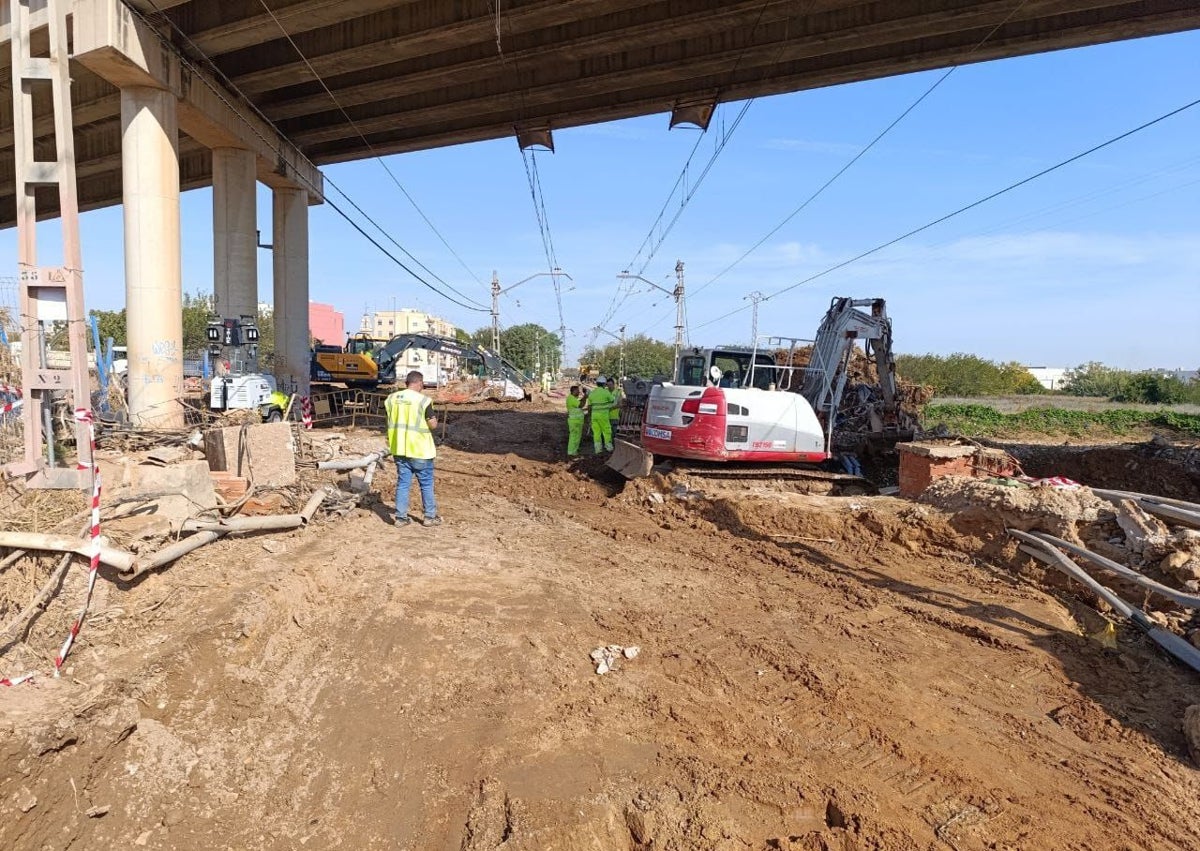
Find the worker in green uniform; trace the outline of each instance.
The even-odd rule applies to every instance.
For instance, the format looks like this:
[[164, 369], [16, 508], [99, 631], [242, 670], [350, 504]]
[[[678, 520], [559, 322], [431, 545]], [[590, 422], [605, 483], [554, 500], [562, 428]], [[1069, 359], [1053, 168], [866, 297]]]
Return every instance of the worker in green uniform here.
[[578, 457], [585, 417], [584, 411], [581, 407], [580, 386], [576, 384], [571, 386], [566, 401], [568, 433], [568, 442], [567, 453], [569, 457]]
[[594, 449], [597, 454], [603, 450], [612, 451], [612, 423], [610, 417], [610, 412], [614, 403], [614, 397], [607, 387], [607, 379], [600, 375], [597, 379], [597, 387], [591, 391], [585, 404], [591, 415], [590, 419]]
[[610, 391], [613, 397], [613, 401], [610, 413], [611, 430], [615, 434], [617, 430], [621, 413], [621, 404], [623, 394], [619, 379], [613, 379]]

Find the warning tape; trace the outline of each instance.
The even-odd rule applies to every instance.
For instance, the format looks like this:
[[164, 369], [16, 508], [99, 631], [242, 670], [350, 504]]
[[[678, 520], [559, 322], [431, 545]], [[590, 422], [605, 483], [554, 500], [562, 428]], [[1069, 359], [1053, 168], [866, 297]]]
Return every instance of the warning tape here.
[[[87, 424], [89, 436], [89, 463], [80, 462], [76, 465], [79, 470], [91, 469], [91, 501], [89, 545], [89, 572], [84, 601], [54, 661], [53, 677], [59, 677], [63, 665], [83, 625], [95, 587], [100, 561], [100, 511], [101, 479], [95, 457], [96, 447], [94, 414], [89, 409], [75, 408], [74, 417], [77, 422]], [[0, 677], [0, 686], [16, 686], [33, 680], [37, 673], [31, 672], [15, 678]]]
[[87, 424], [89, 435], [89, 463], [78, 463], [77, 469], [91, 469], [92, 487], [90, 534], [90, 556], [88, 580], [83, 604], [55, 660], [54, 676], [58, 677], [62, 666], [81, 628], [93, 594], [100, 562], [100, 508], [101, 480], [95, 457], [95, 430], [94, 417], [91, 409], [75, 408], [75, 421]]
[[311, 430], [313, 426], [313, 417], [311, 400], [309, 396], [305, 396], [301, 398], [301, 409], [303, 428], [306, 430]]
[[0, 383], [0, 396], [9, 396], [9, 401], [0, 404], [0, 417], [20, 408], [23, 403], [22, 393], [21, 388], [5, 384]]

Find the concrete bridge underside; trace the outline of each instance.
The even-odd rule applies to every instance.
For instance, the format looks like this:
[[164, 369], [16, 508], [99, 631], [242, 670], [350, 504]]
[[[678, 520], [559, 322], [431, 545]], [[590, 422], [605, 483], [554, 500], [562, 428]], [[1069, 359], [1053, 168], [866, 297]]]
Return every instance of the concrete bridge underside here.
[[[678, 101], [715, 97], [722, 101], [794, 91], [894, 74], [1200, 27], [1200, 3], [1192, 0], [643, 0], [265, 0], [174, 0], [128, 0], [130, 5], [201, 69], [216, 68], [302, 152], [318, 164], [513, 135], [515, 125], [565, 127], [671, 110]], [[84, 66], [73, 68], [80, 204], [85, 210], [121, 201], [120, 93], [111, 82]], [[180, 179], [184, 189], [211, 183], [211, 146], [190, 136], [183, 126], [179, 140]], [[13, 222], [11, 155], [0, 155], [0, 227]], [[0, 149], [12, 149], [11, 116], [0, 110]], [[318, 72], [354, 123], [353, 127], [312, 72]]]
[[[0, 48], [1, 78], [18, 87], [37, 77], [49, 43], [47, 2], [61, 3], [69, 19], [76, 184], [81, 210], [123, 202], [130, 361], [129, 404], [134, 421], [159, 425], [182, 424], [179, 190], [213, 184], [214, 294], [217, 312], [226, 319], [252, 313], [258, 299], [256, 182], [272, 187], [277, 379], [285, 388], [308, 392], [308, 205], [322, 202], [321, 164], [549, 130], [659, 112], [710, 112], [713, 104], [939, 67], [1200, 27], [1199, 0], [534, 0], [0, 0], [0, 41], [11, 40], [14, 10], [28, 9], [32, 51], [13, 69], [9, 51]], [[16, 219], [14, 125], [12, 111], [0, 108], [0, 228]], [[34, 98], [30, 127], [35, 161], [56, 158], [51, 103]], [[57, 197], [35, 193], [39, 217], [57, 215]]]

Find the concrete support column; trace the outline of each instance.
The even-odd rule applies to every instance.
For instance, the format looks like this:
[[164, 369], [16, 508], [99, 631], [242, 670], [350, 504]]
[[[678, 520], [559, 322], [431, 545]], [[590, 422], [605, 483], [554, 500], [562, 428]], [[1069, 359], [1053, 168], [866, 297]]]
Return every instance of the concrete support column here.
[[238, 148], [217, 148], [212, 150], [213, 190], [214, 281], [215, 313], [224, 318], [256, 317], [258, 304], [257, 266], [256, 156], [252, 151]]
[[182, 404], [183, 352], [178, 136], [175, 95], [168, 91], [145, 87], [121, 88], [122, 152], [128, 359], [128, 399], [131, 421], [136, 425], [159, 427], [183, 427], [184, 415]]
[[309, 394], [309, 264], [308, 241], [308, 196], [306, 190], [278, 188], [273, 191], [273, 258], [275, 357], [274, 373], [281, 389], [305, 395]]

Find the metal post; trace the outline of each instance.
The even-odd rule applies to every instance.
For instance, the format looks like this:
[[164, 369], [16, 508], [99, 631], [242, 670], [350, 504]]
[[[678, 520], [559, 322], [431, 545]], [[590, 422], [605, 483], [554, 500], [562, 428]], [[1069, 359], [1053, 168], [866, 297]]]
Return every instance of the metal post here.
[[757, 347], [758, 333], [758, 310], [759, 302], [765, 298], [764, 294], [759, 291], [755, 291], [744, 297], [752, 301], [752, 336], [751, 340], [752, 346]]
[[499, 297], [501, 290], [496, 270], [493, 270], [493, 275], [491, 285], [491, 311], [492, 333], [492, 349], [495, 354], [500, 355], [499, 310]]
[[619, 362], [619, 378], [623, 380], [626, 376], [625, 369], [625, 360], [626, 326], [622, 325], [619, 329], [620, 335]]
[[[84, 470], [54, 468], [52, 429], [47, 427], [43, 435], [43, 413], [50, 414], [55, 392], [71, 391], [73, 408], [91, 409], [88, 375], [73, 130], [66, 18], [68, 0], [50, 0], [45, 4], [49, 28], [48, 58], [32, 56], [32, 0], [10, 2], [11, 84], [13, 109], [14, 173], [22, 330], [22, 382], [26, 400], [23, 409], [25, 452], [23, 461], [9, 466], [8, 472], [19, 475], [37, 474], [27, 482], [32, 487], [76, 488], [84, 485]], [[34, 189], [39, 186], [54, 187], [59, 198], [63, 264], [59, 267], [38, 267], [36, 247], [37, 208]], [[34, 150], [33, 91], [38, 83], [50, 82], [56, 153], [54, 162], [37, 161]], [[39, 363], [48, 322], [66, 322], [71, 368], [55, 369]], [[79, 421], [75, 429], [79, 465], [91, 465], [89, 425]], [[51, 454], [48, 468], [42, 454], [43, 436]]]
[[683, 260], [676, 260], [676, 287], [672, 294], [676, 303], [676, 360], [679, 360], [679, 349], [683, 349]]

